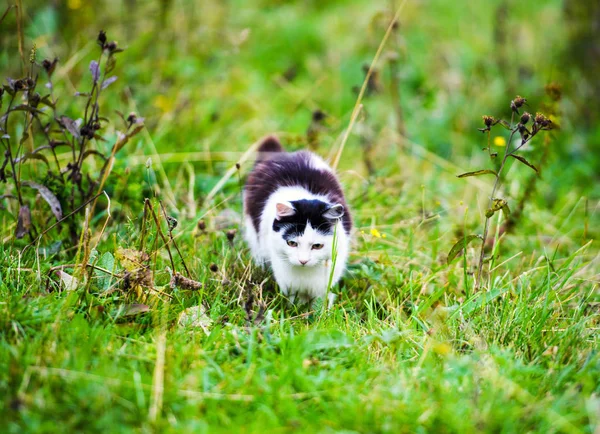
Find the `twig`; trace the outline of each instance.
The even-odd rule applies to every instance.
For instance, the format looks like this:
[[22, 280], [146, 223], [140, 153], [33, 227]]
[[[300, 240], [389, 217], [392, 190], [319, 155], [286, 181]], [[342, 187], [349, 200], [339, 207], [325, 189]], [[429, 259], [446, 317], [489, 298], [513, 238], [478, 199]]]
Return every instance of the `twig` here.
[[348, 127], [345, 132], [339, 149], [332, 164], [332, 168], [335, 170], [339, 163], [340, 159], [353, 126], [362, 108], [362, 100], [373, 71], [375, 66], [392, 31], [407, 0], [404, 0], [396, 12], [386, 31], [366, 74], [356, 102], [352, 112]]
[[16, 5], [11, 5], [5, 10], [4, 14], [0, 18], [0, 25], [2, 22], [8, 14], [11, 9], [17, 7]]
[[145, 206], [149, 209], [157, 227], [157, 230], [164, 243], [168, 253], [170, 261], [171, 267], [175, 272], [175, 268], [174, 261], [172, 255], [167, 238], [166, 238], [161, 229], [159, 220], [149, 199], [147, 197], [145, 200]]
[[[191, 278], [191, 273], [190, 273], [183, 256], [180, 250], [173, 237], [172, 233], [172, 229], [170, 225], [169, 226], [169, 237], [171, 241], [176, 249], [179, 255], [182, 262], [184, 268], [187, 274], [188, 278]], [[163, 212], [164, 216], [168, 223], [169, 220], [163, 203], [160, 201], [161, 208]]]
[[[488, 209], [492, 207], [492, 206], [496, 191], [499, 186], [501, 173], [510, 154], [509, 149], [514, 135], [518, 128], [513, 127], [514, 115], [514, 111], [511, 117], [511, 121], [510, 125], [511, 129], [511, 133], [507, 142], [502, 162], [498, 171], [497, 172], [493, 188], [488, 203]], [[484, 260], [486, 241], [489, 228], [489, 224], [491, 217], [486, 216], [484, 228], [483, 238], [481, 247], [476, 280], [475, 285], [475, 292], [479, 289], [481, 285], [482, 272]]]

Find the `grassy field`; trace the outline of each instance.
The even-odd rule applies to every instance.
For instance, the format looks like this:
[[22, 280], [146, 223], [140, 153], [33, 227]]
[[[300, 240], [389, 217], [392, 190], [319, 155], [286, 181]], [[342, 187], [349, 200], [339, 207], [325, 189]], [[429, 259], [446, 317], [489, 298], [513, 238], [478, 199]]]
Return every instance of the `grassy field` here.
[[[99, 97], [103, 115], [111, 119], [93, 148], [108, 156], [124, 127], [114, 111], [142, 116], [145, 127], [114, 155], [114, 166], [93, 211], [85, 206], [73, 218], [82, 237], [74, 243], [66, 223], [41, 233], [56, 220], [39, 194], [27, 198], [38, 233], [16, 240], [19, 204], [4, 197], [0, 205], [0, 431], [5, 432], [447, 432], [600, 432], [600, 295], [599, 128], [581, 115], [595, 108], [583, 71], [565, 68], [575, 33], [560, 0], [539, 1], [533, 5], [501, 0], [457, 4], [440, 0], [289, 2], [270, 0], [198, 2], [184, 0], [68, 2], [23, 1], [21, 19], [13, 8], [0, 25], [1, 77], [22, 78], [20, 47], [25, 61], [34, 42], [38, 59], [59, 57], [53, 80], [60, 113], [82, 118], [86, 100], [71, 95], [91, 88], [89, 62], [98, 58], [97, 35], [101, 28], [126, 51], [117, 55], [116, 81]], [[288, 305], [268, 272], [255, 268], [241, 236], [241, 187], [255, 157], [251, 151], [261, 137], [275, 132], [290, 151], [309, 147], [328, 159], [340, 155], [338, 170], [355, 222], [351, 258], [334, 307]], [[492, 176], [456, 178], [466, 171], [498, 168], [509, 133], [497, 124], [488, 137], [497, 159], [489, 158], [482, 114], [511, 120], [511, 102], [518, 93], [529, 100], [525, 110], [545, 112], [558, 128], [536, 135], [522, 153], [541, 174], [510, 158], [495, 196], [507, 199], [513, 221], [499, 211], [491, 217], [482, 285], [475, 287], [480, 241], [469, 244], [463, 255], [447, 263], [450, 248], [467, 234], [482, 234], [493, 183]], [[33, 160], [18, 173], [24, 179], [46, 179], [44, 162]], [[43, 144], [42, 133], [23, 140], [20, 153]], [[14, 116], [8, 132], [21, 138], [26, 130]], [[16, 194], [11, 178], [0, 184], [0, 194]], [[58, 148], [57, 164], [67, 165], [71, 153]], [[98, 175], [102, 165], [90, 159], [85, 172]], [[400, 24], [389, 27], [397, 10]], [[50, 188], [68, 206], [59, 188]]]

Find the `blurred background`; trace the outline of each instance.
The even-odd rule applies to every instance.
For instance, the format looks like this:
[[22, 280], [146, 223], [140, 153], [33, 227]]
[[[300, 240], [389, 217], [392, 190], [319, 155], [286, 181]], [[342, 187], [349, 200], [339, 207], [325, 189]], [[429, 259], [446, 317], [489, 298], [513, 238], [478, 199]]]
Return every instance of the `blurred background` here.
[[[54, 80], [58, 92], [73, 94], [90, 86], [88, 63], [97, 57], [96, 36], [101, 29], [125, 51], [119, 55], [115, 73], [119, 79], [102, 97], [106, 108], [143, 115], [148, 130], [118, 154], [117, 166], [144, 176], [148, 155], [161, 162], [158, 175], [176, 180], [185, 166], [194, 170], [195, 191], [201, 196], [207, 193], [247, 148], [266, 133], [277, 132], [290, 150], [308, 146], [325, 156], [332, 156], [347, 125], [366, 71], [401, 1], [284, 1], [266, 0], [190, 1], [186, 0], [21, 1], [24, 41], [19, 41], [17, 14], [9, 13], [2, 23], [0, 65], [4, 77], [21, 74], [20, 50], [26, 58], [32, 43], [36, 44], [39, 59], [59, 57]], [[476, 129], [482, 127], [482, 114], [510, 119], [510, 101], [518, 94], [527, 98], [531, 110], [547, 113], [558, 127], [544, 143], [552, 149], [543, 167], [544, 179], [539, 188], [550, 205], [557, 196], [575, 190], [579, 193], [599, 197], [600, 129], [597, 121], [600, 108], [600, 3], [587, 0], [543, 0], [531, 4], [513, 0], [496, 0], [458, 3], [441, 0], [409, 0], [403, 5], [398, 26], [393, 29], [367, 87], [363, 108], [339, 166], [363, 176], [383, 176], [404, 169], [386, 163], [391, 155], [402, 154], [441, 159], [461, 167], [476, 168], [489, 163], [481, 149], [487, 140]], [[74, 101], [59, 101], [60, 108], [74, 118], [81, 116], [82, 105]], [[538, 161], [543, 151], [529, 148], [533, 159]], [[187, 199], [172, 197], [173, 204]]]

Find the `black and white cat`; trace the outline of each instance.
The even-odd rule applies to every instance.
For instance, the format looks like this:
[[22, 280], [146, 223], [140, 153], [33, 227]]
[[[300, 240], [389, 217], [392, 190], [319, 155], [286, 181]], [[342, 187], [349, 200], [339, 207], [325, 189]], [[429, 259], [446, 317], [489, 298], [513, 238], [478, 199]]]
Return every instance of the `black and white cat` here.
[[341, 187], [333, 171], [320, 157], [305, 151], [290, 153], [285, 152], [277, 138], [271, 136], [265, 138], [258, 149], [259, 155], [254, 167], [247, 180], [244, 191], [245, 237], [255, 261], [261, 265], [269, 264], [281, 290], [292, 302], [297, 298], [306, 302], [326, 295], [329, 284], [333, 286], [338, 282], [344, 271], [349, 251], [350, 233], [352, 223]]

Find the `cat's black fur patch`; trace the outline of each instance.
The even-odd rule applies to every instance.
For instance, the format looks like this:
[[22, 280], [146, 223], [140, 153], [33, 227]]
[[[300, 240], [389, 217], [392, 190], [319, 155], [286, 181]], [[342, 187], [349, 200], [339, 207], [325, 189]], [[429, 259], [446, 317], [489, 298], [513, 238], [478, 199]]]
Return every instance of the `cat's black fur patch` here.
[[284, 217], [273, 222], [273, 229], [276, 233], [282, 231], [282, 236], [285, 241], [292, 239], [304, 233], [307, 223], [310, 223], [311, 227], [322, 234], [329, 235], [333, 234], [335, 220], [324, 218], [323, 214], [329, 209], [330, 205], [320, 200], [313, 200], [304, 199], [290, 202], [296, 211], [293, 215]]
[[[256, 231], [259, 232], [260, 220], [264, 207], [269, 197], [280, 187], [299, 186], [304, 188], [313, 194], [327, 197], [332, 203], [326, 204], [320, 201], [305, 201], [309, 202], [317, 202], [326, 206], [340, 203], [344, 207], [345, 212], [341, 219], [346, 233], [350, 232], [352, 224], [350, 214], [340, 185], [334, 174], [327, 170], [314, 168], [311, 163], [311, 154], [304, 151], [289, 153], [285, 153], [274, 137], [268, 137], [258, 149], [259, 155], [269, 155], [266, 159], [259, 158], [249, 176], [244, 189], [244, 205], [246, 214], [250, 216]], [[316, 229], [321, 223], [314, 215], [319, 204], [302, 204], [305, 212], [315, 218], [315, 224], [310, 224]], [[293, 223], [289, 221], [285, 229], [293, 230], [288, 227]], [[305, 228], [307, 219], [303, 223]], [[297, 225], [296, 230], [301, 229]], [[280, 230], [285, 227], [281, 225]]]

